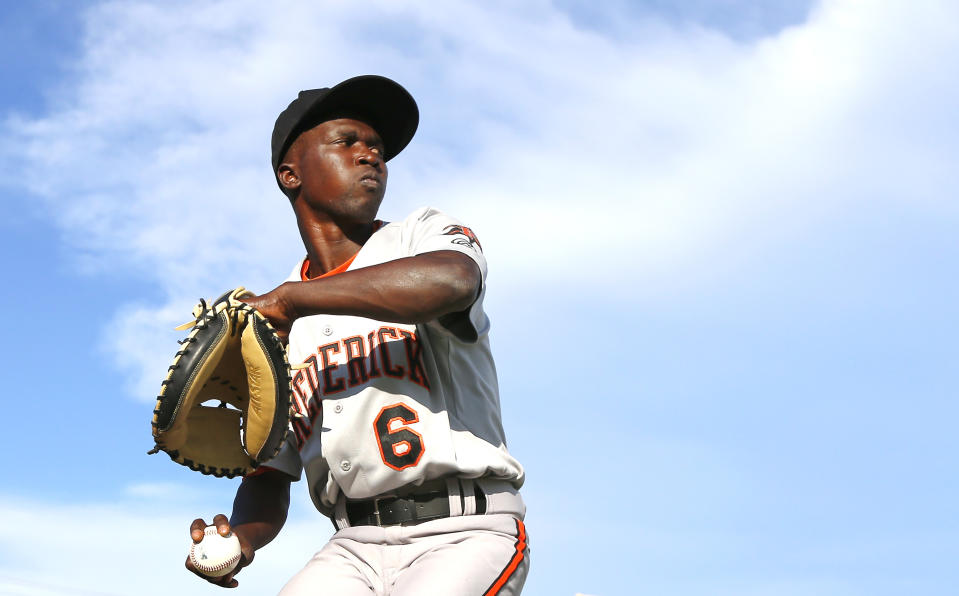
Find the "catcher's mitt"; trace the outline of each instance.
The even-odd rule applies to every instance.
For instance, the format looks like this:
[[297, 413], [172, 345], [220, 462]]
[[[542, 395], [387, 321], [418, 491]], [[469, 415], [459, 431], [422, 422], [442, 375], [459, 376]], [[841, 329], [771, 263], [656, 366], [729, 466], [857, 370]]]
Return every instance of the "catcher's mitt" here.
[[[282, 343], [267, 319], [239, 298], [250, 293], [241, 287], [224, 294], [208, 306], [202, 298], [193, 313], [196, 320], [177, 329], [193, 328], [188, 337], [183, 340], [165, 379], [153, 413], [152, 430], [156, 445], [150, 454], [164, 449], [174, 461], [201, 473], [230, 478], [247, 473], [276, 454], [285, 440], [289, 426], [291, 399], [290, 366]], [[220, 402], [218, 406], [202, 405], [211, 400]]]

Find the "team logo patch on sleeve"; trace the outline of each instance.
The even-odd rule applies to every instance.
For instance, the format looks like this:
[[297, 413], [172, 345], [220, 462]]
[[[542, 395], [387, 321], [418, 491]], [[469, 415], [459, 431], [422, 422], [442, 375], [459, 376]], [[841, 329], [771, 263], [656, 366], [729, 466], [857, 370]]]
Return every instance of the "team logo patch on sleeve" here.
[[452, 243], [473, 248], [478, 248], [482, 253], [482, 247], [478, 238], [470, 228], [459, 225], [451, 225], [446, 227], [443, 235], [460, 236], [464, 236], [461, 238], [456, 238], [451, 241]]

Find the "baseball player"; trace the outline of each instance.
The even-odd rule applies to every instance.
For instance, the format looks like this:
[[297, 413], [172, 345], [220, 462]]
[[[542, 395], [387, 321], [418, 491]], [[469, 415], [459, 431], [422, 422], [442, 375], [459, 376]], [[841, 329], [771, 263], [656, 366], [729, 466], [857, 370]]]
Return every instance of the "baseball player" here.
[[[518, 491], [524, 480], [523, 468], [507, 451], [501, 420], [496, 375], [488, 340], [489, 321], [483, 307], [487, 266], [479, 239], [466, 225], [432, 208], [420, 208], [401, 221], [388, 223], [375, 219], [387, 185], [387, 162], [409, 143], [418, 125], [418, 110], [412, 97], [397, 83], [379, 76], [360, 76], [328, 88], [303, 91], [277, 119], [272, 138], [272, 164], [279, 187], [291, 201], [306, 253], [285, 283], [265, 294], [248, 299], [288, 340], [289, 361], [309, 365], [293, 374], [294, 414], [289, 440], [277, 456], [241, 481], [230, 520], [219, 514], [212, 520], [222, 535], [232, 531], [240, 538], [243, 555], [237, 571], [208, 581], [228, 588], [238, 585], [234, 575], [280, 532], [287, 515], [291, 483], [305, 475], [315, 507], [333, 522], [335, 534], [282, 589], [281, 596], [376, 594], [456, 595], [519, 594], [528, 572], [529, 552], [524, 523], [525, 506]], [[207, 522], [196, 519], [190, 534], [198, 543]]]

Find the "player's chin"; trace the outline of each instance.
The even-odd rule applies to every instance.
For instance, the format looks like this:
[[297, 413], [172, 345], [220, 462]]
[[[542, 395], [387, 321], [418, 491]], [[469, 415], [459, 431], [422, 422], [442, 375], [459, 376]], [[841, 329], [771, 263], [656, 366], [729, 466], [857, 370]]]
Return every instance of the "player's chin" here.
[[369, 192], [360, 193], [343, 202], [340, 206], [340, 211], [341, 221], [357, 224], [361, 224], [372, 223], [375, 219], [383, 199], [383, 192], [371, 188]]

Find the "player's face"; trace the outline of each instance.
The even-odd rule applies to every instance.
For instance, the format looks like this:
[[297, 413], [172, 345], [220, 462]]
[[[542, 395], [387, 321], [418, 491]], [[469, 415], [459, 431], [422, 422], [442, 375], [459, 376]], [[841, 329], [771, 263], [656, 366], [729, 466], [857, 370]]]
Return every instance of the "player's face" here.
[[369, 124], [352, 118], [336, 118], [322, 123], [303, 133], [297, 141], [294, 151], [295, 168], [300, 180], [300, 200], [305, 200], [312, 208], [327, 214], [335, 221], [354, 223], [368, 223], [374, 220], [385, 193], [388, 173], [383, 157], [384, 147], [381, 138]]

